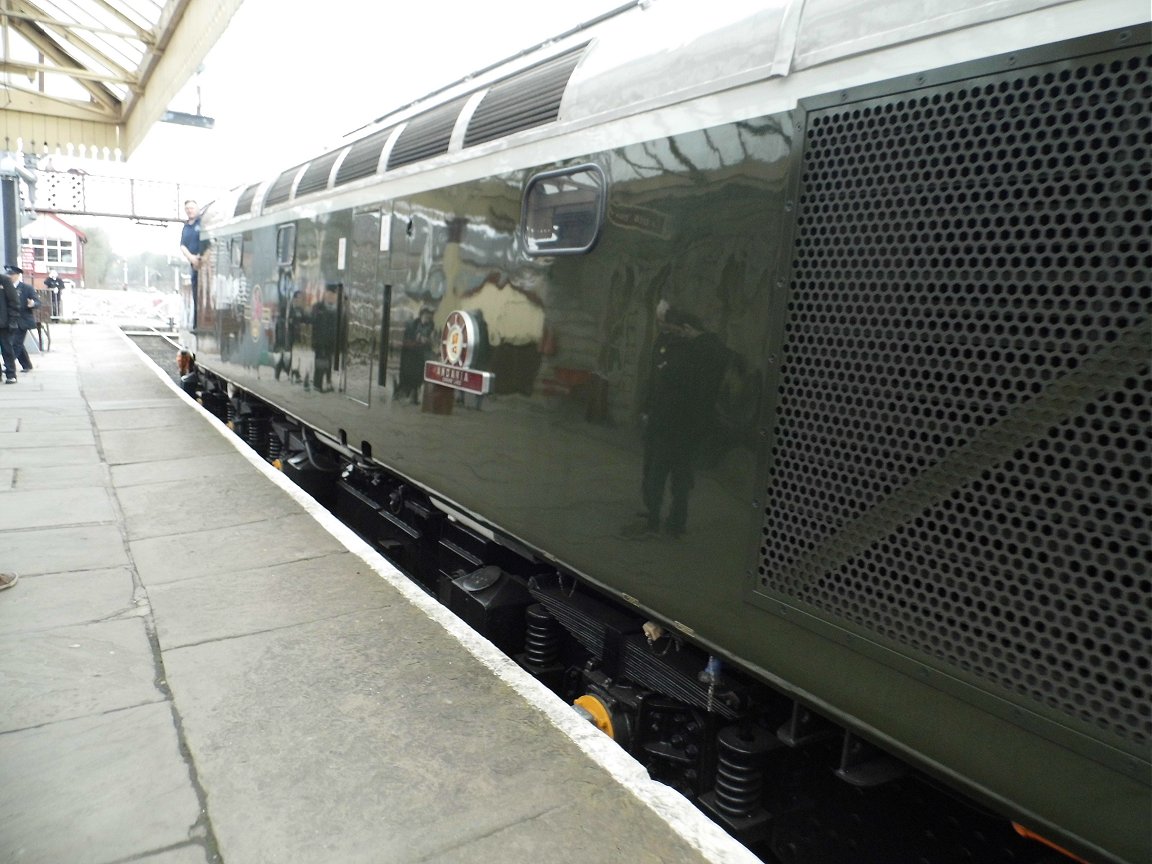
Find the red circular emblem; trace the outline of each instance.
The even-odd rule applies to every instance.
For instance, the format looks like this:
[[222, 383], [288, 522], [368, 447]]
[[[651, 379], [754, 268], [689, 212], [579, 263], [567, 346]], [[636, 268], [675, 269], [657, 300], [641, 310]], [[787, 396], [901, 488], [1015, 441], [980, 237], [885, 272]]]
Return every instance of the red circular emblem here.
[[469, 312], [453, 311], [448, 317], [443, 327], [440, 345], [440, 358], [446, 364], [463, 368], [470, 368], [472, 364], [478, 329], [474, 318]]

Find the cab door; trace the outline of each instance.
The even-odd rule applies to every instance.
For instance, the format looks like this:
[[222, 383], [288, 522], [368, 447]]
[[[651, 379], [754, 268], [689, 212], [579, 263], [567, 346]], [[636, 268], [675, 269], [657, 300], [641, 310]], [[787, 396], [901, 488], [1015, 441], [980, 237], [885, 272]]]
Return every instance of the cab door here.
[[346, 323], [345, 396], [364, 405], [370, 405], [381, 350], [380, 329], [385, 289], [379, 278], [387, 268], [387, 252], [382, 249], [381, 234], [382, 214], [379, 206], [355, 211], [353, 215], [348, 264], [348, 280], [344, 288], [343, 307]]

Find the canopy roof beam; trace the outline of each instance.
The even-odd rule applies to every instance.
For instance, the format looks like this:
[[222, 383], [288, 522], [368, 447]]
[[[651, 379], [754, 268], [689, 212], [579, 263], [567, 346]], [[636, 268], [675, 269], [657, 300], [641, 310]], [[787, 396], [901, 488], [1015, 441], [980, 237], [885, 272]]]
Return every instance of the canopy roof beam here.
[[0, 149], [24, 149], [29, 152], [108, 151], [126, 157], [138, 145], [195, 72], [243, 0], [53, 0], [0, 0], [0, 123]]

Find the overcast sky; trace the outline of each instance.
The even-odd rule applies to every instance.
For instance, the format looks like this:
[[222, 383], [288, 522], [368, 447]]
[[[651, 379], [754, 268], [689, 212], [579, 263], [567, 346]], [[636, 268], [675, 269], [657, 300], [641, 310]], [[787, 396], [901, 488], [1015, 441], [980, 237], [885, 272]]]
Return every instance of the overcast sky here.
[[[212, 131], [157, 122], [123, 168], [128, 175], [229, 188], [265, 179], [337, 145], [345, 134], [442, 86], [613, 9], [628, 4], [628, 0], [490, 0], [465, 4], [456, 0], [418, 0], [408, 3], [325, 0], [316, 4], [287, 3], [282, 0], [245, 0], [218, 42], [204, 60], [201, 71], [169, 105], [169, 109], [195, 114], [198, 97], [201, 113], [216, 119]], [[176, 227], [141, 227], [124, 220], [99, 220], [121, 255], [148, 250], [175, 254]]]
[[627, 0], [570, 0], [561, 4], [540, 0], [491, 0], [481, 3], [462, 3], [457, 0], [417, 0], [411, 3], [328, 0], [315, 4], [286, 3], [281, 0], [245, 0], [216, 46], [205, 59], [201, 73], [169, 106], [176, 111], [195, 112], [197, 82], [202, 113], [217, 120], [211, 131], [158, 123], [129, 162], [145, 172], [178, 172], [180, 179], [217, 183], [226, 188], [272, 176], [337, 144], [343, 135], [442, 86], [622, 4]]

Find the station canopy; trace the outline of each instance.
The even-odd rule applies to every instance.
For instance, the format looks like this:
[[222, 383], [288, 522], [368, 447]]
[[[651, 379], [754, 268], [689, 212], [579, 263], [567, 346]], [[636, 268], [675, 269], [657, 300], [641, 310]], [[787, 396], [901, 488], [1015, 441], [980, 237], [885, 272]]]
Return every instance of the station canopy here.
[[65, 153], [92, 158], [125, 158], [139, 145], [151, 126], [165, 115], [168, 104], [191, 78], [243, 0], [0, 0], [0, 151], [40, 154]]

